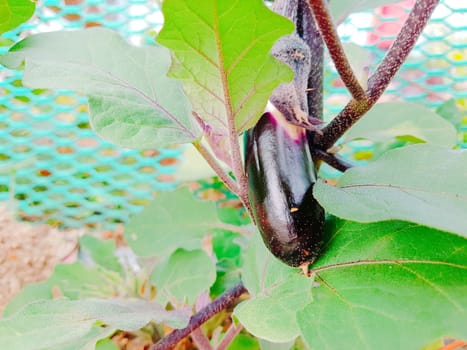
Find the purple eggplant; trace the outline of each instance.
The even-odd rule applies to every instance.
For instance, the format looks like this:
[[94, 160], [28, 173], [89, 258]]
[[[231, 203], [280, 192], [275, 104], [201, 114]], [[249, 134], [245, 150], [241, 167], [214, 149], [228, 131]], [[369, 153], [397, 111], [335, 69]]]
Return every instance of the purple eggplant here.
[[313, 185], [316, 181], [316, 173], [308, 146], [305, 129], [291, 124], [286, 119], [279, 111], [269, 112], [264, 113], [254, 128], [246, 132], [245, 164], [249, 183], [249, 197], [254, 217], [265, 244], [274, 255], [287, 264], [293, 266], [298, 266], [314, 261], [319, 254], [322, 246], [322, 236], [324, 224], [324, 210], [314, 198], [312, 194]]

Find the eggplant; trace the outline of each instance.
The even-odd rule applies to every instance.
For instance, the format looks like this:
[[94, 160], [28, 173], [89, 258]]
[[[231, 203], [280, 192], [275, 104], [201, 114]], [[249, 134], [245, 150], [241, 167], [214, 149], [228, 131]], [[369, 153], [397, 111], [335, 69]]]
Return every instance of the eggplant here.
[[271, 112], [265, 112], [253, 129], [246, 131], [245, 166], [248, 177], [249, 199], [256, 224], [268, 249], [278, 258], [287, 264], [294, 267], [313, 262], [319, 255], [322, 247], [324, 222], [324, 210], [314, 198], [312, 194], [313, 185], [316, 181], [316, 171], [309, 150], [305, 129], [292, 124], [276, 108]]

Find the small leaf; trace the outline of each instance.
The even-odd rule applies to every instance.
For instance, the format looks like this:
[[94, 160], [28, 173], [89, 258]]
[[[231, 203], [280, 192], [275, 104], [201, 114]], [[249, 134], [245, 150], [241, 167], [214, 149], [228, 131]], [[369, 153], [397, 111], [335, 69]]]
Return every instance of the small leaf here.
[[96, 344], [95, 350], [120, 350], [120, 348], [113, 342], [109, 339], [107, 338], [99, 341]]
[[10, 316], [0, 320], [0, 342], [5, 349], [51, 350], [65, 349], [70, 350], [94, 350], [97, 340], [110, 335], [118, 329], [125, 330], [136, 330], [143, 327], [151, 320], [160, 323], [167, 323], [170, 327], [181, 328], [187, 325], [188, 316], [176, 311], [167, 311], [161, 306], [155, 303], [142, 300], [118, 299], [86, 299], [73, 301], [64, 299], [56, 299], [36, 302], [29, 304], [22, 310]]
[[251, 238], [250, 245], [245, 254], [242, 277], [243, 281], [251, 296], [249, 300], [243, 302], [235, 308], [234, 314], [250, 333], [260, 338], [273, 342], [283, 343], [294, 340], [300, 333], [296, 319], [296, 312], [304, 307], [311, 301], [311, 291], [313, 280], [302, 275], [298, 269], [289, 267], [278, 260], [267, 250], [258, 234]]
[[201, 2], [194, 2], [190, 0], [166, 0], [163, 4], [165, 23], [156, 41], [172, 50], [174, 61], [170, 71], [170, 76], [183, 80], [184, 90], [192, 102], [194, 110], [204, 121], [215, 129], [222, 131], [228, 129], [228, 119], [235, 120], [236, 129], [239, 133], [253, 126], [263, 112], [269, 97], [274, 89], [281, 83], [290, 81], [293, 77], [292, 72], [286, 65], [274, 59], [269, 52], [276, 40], [294, 30], [291, 22], [268, 9], [261, 0], [238, 1], [208, 0]]
[[24, 22], [26, 22], [34, 14], [35, 8], [35, 2], [30, 0], [0, 0], [0, 34], [1, 34], [15, 28]]
[[362, 85], [366, 83], [368, 76], [367, 69], [371, 62], [371, 51], [368, 49], [356, 44], [352, 43], [343, 43], [344, 50], [351, 66], [357, 77]]
[[346, 0], [342, 1], [331, 1], [329, 5], [331, 13], [337, 24], [343, 22], [346, 17], [352, 13], [373, 9], [377, 7], [390, 4], [399, 2], [399, 0], [367, 0], [351, 1]]
[[27, 285], [9, 302], [5, 309], [3, 314], [5, 317], [11, 315], [19, 310], [25, 305], [35, 301], [54, 298], [54, 291], [70, 299], [88, 298], [93, 296], [106, 297], [112, 297], [116, 295], [117, 291], [121, 289], [124, 282], [120, 275], [97, 266], [93, 267], [86, 266], [81, 262], [76, 262], [71, 264], [60, 264], [56, 266], [53, 273], [46, 281], [38, 283]]
[[258, 340], [252, 336], [243, 333], [239, 333], [233, 340], [229, 345], [226, 350], [258, 350], [259, 345], [258, 344]]
[[25, 61], [24, 85], [37, 88], [69, 89], [83, 93], [89, 97], [91, 126], [100, 136], [121, 146], [138, 149], [154, 148], [176, 143], [184, 143], [191, 142], [199, 137], [200, 132], [191, 117], [191, 106], [183, 92], [180, 82], [166, 77], [167, 71], [171, 62], [169, 51], [162, 47], [134, 47], [128, 44], [116, 33], [110, 30], [101, 28], [94, 28], [89, 30], [42, 33], [26, 38], [11, 48], [9, 53], [0, 59], [0, 63], [10, 68], [18, 68]]
[[153, 278], [158, 290], [157, 301], [164, 305], [168, 301], [176, 300], [179, 302], [194, 303], [195, 299], [201, 292], [209, 290], [216, 278], [215, 266], [213, 261], [204, 251], [200, 250], [187, 251], [182, 249], [178, 249], [172, 254], [168, 260], [157, 268]]
[[214, 230], [212, 237], [212, 248], [216, 258], [216, 271], [217, 273], [216, 280], [210, 291], [211, 295], [218, 296], [228, 289], [234, 287], [240, 280], [242, 262], [241, 257], [242, 249], [240, 243], [244, 238], [240, 234], [223, 230]]
[[407, 138], [407, 136], [412, 136], [412, 141], [417, 142], [426, 142], [441, 146], [451, 147], [455, 145], [457, 140], [457, 134], [456, 130], [452, 125], [437, 114], [425, 106], [413, 103], [401, 102], [388, 102], [377, 104], [356, 123], [344, 136], [346, 142], [354, 139], [361, 138], [367, 139], [376, 142], [386, 142], [394, 140], [396, 138]]
[[463, 115], [460, 110], [457, 106], [456, 101], [453, 97], [452, 99], [448, 100], [441, 105], [436, 109], [436, 113], [437, 113], [446, 120], [450, 122], [457, 129], [461, 127], [463, 118]]
[[291, 341], [283, 343], [275, 343], [267, 341], [263, 339], [259, 340], [260, 349], [263, 350], [292, 350], [290, 349], [296, 350], [293, 346], [295, 341]]
[[467, 316], [467, 247], [465, 238], [406, 222], [390, 221], [371, 224], [363, 224], [332, 218], [327, 228], [330, 238], [326, 247], [326, 253], [311, 267], [318, 287], [313, 288], [313, 302], [297, 313], [297, 317], [303, 337], [312, 349], [382, 350], [405, 349], [417, 349], [439, 337], [447, 335], [462, 338], [467, 337], [467, 330], [463, 321]]
[[381, 156], [378, 160], [366, 166], [353, 168], [344, 173], [335, 187], [328, 185], [321, 181], [317, 182], [314, 187], [314, 195], [327, 212], [342, 218], [362, 222], [370, 222], [395, 219], [408, 221], [467, 236], [467, 188], [466, 184], [467, 164], [467, 150], [451, 150], [427, 144], [417, 144], [389, 151]]
[[115, 248], [116, 248], [114, 240], [104, 240], [88, 235], [82, 235], [79, 240], [80, 251], [90, 256], [94, 263], [102, 267], [111, 271], [114, 271], [122, 275], [123, 275], [123, 271], [122, 266], [119, 261], [115, 254]]
[[185, 187], [173, 192], [160, 193], [151, 204], [144, 208], [142, 212], [134, 216], [125, 226], [125, 239], [138, 256], [168, 256], [178, 248], [193, 249], [201, 248], [201, 239], [208, 233], [209, 229], [220, 223], [217, 217], [215, 203], [197, 200]]

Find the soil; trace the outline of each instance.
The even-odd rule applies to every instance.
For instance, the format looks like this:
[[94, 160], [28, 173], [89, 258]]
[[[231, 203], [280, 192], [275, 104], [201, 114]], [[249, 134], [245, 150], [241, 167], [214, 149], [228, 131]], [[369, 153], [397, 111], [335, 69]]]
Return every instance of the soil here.
[[83, 234], [84, 230], [73, 230], [61, 231], [56, 228], [45, 225], [37, 225], [18, 221], [13, 212], [3, 205], [0, 210], [0, 319], [2, 310], [11, 298], [19, 292], [24, 285], [45, 280], [52, 272], [54, 267], [57, 263], [74, 261], [77, 257], [78, 237]]

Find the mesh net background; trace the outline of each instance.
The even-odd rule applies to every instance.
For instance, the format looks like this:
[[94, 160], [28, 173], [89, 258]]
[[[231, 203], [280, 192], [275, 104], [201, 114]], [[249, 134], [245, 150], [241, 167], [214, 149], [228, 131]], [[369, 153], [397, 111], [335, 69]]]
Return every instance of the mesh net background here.
[[[0, 201], [14, 200], [17, 212], [23, 219], [67, 227], [84, 227], [110, 229], [116, 224], [123, 222], [149, 202], [157, 191], [171, 190], [178, 186], [175, 177], [184, 147], [139, 151], [118, 148], [94, 135], [88, 123], [86, 98], [69, 91], [32, 90], [21, 85], [22, 73], [0, 67]], [[467, 4], [457, 0], [442, 0], [417, 45], [383, 97], [381, 101], [412, 101], [435, 108], [452, 98], [465, 116], [459, 131], [459, 145], [467, 148]], [[26, 23], [0, 37], [0, 54], [4, 54], [13, 43], [31, 34], [65, 29], [77, 29], [101, 26], [113, 29], [136, 45], [151, 45], [157, 32], [162, 26], [163, 19], [157, 1], [135, 0], [43, 0], [38, 3], [35, 16]], [[343, 42], [354, 43], [369, 50], [368, 70], [373, 71], [391, 44], [415, 0], [407, 0], [350, 16], [338, 28]], [[334, 116], [348, 101], [349, 95], [330, 63], [325, 69], [325, 120]], [[353, 160], [364, 162], [372, 158], [372, 143], [365, 141], [353, 141], [344, 153]], [[205, 188], [212, 187], [213, 182], [205, 182], [200, 185]], [[327, 169], [329, 176], [337, 176], [331, 170]]]

